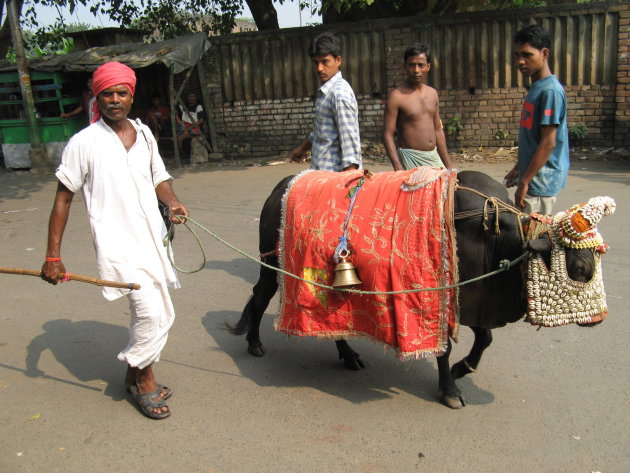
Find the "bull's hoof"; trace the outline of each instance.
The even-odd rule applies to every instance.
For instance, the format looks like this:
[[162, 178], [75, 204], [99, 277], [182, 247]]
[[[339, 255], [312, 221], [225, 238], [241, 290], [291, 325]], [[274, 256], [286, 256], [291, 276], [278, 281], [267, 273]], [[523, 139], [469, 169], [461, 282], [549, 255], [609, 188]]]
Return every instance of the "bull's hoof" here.
[[351, 348], [347, 341], [342, 339], [335, 342], [338, 352], [340, 360], [343, 360], [345, 367], [348, 369], [357, 371], [362, 369], [366, 366], [364, 364], [360, 359], [360, 355], [355, 351]]
[[248, 353], [249, 353], [254, 356], [258, 357], [262, 357], [266, 354], [266, 350], [261, 342], [257, 342], [259, 343], [248, 345]]
[[462, 409], [465, 405], [464, 399], [461, 395], [451, 396], [444, 393], [440, 396], [440, 401], [446, 406], [452, 409]]
[[365, 368], [365, 366], [358, 354], [354, 353], [355, 356], [347, 356], [343, 357], [339, 356], [343, 359], [344, 364], [347, 369], [357, 371]]
[[454, 364], [451, 369], [451, 373], [454, 380], [459, 379], [473, 372], [462, 359], [460, 361]]

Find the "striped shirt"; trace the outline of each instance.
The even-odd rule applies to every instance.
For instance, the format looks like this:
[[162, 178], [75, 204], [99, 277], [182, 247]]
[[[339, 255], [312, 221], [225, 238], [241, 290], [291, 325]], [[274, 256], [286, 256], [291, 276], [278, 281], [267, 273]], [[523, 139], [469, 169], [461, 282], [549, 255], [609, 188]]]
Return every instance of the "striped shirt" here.
[[348, 82], [342, 78], [342, 73], [338, 72], [318, 89], [315, 105], [315, 113], [314, 130], [308, 138], [312, 145], [311, 169], [333, 171], [340, 171], [353, 164], [362, 167], [358, 118], [358, 108], [356, 98], [352, 89]]

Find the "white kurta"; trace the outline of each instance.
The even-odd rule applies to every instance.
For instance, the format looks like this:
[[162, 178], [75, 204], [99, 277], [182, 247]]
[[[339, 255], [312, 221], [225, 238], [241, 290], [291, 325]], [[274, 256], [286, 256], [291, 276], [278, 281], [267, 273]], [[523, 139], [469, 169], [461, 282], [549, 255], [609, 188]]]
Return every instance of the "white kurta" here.
[[[101, 119], [73, 136], [64, 150], [61, 164], [56, 173], [57, 178], [73, 193], [82, 190], [93, 236], [100, 278], [122, 282], [134, 282], [143, 285], [151, 285], [155, 282], [167, 283], [171, 287], [179, 287], [177, 276], [169, 260], [163, 240], [166, 230], [158, 208], [155, 187], [163, 181], [172, 179], [157, 151], [157, 145], [150, 130], [144, 125], [131, 121], [137, 131], [137, 140], [128, 152], [114, 131]], [[129, 293], [129, 289], [103, 288], [103, 296], [110, 301]]]

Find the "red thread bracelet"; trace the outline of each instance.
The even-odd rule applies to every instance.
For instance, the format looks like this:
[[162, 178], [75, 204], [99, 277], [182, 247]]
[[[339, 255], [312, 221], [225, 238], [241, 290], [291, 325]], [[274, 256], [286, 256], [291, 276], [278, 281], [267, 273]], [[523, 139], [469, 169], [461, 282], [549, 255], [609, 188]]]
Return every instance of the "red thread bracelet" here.
[[48, 262], [59, 262], [61, 261], [61, 257], [45, 257], [45, 261]]

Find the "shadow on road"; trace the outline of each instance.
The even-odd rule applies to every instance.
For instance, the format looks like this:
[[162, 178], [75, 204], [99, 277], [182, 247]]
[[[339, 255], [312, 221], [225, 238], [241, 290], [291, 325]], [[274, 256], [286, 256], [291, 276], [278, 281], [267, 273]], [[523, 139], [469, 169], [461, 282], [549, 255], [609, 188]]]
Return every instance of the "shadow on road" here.
[[[242, 375], [263, 387], [308, 387], [339, 397], [355, 404], [395, 397], [403, 391], [431, 403], [438, 402], [438, 375], [435, 361], [431, 359], [412, 360], [403, 362], [396, 359], [393, 350], [385, 350], [382, 345], [363, 339], [351, 340], [352, 347], [360, 354], [367, 367], [360, 371], [348, 371], [338, 357], [333, 341], [318, 340], [314, 337], [288, 337], [274, 330], [272, 318], [268, 316], [263, 318], [260, 329], [261, 339], [268, 353], [260, 359], [247, 353], [247, 343], [244, 336], [235, 336], [225, 329], [224, 322], [234, 325], [241, 314], [233, 311], [207, 312], [201, 322], [208, 333], [217, 343], [220, 350], [230, 356]], [[493, 403], [494, 395], [476, 386], [469, 377], [458, 382], [469, 404], [479, 405]]]
[[[245, 281], [253, 286], [258, 280], [258, 274], [259, 272], [257, 263], [247, 258], [244, 257], [240, 258], [236, 258], [229, 261], [213, 260], [206, 262], [204, 269], [222, 271]], [[256, 268], [253, 271], [252, 268]]]
[[[234, 311], [207, 312], [201, 321], [207, 332], [218, 344], [218, 349], [231, 357], [242, 375], [262, 387], [309, 387], [356, 404], [395, 397], [403, 391], [432, 403], [437, 401], [437, 371], [433, 360], [424, 359], [401, 362], [395, 359], [393, 350], [384, 350], [382, 346], [363, 339], [352, 340], [352, 345], [362, 356], [367, 368], [357, 372], [347, 370], [337, 358], [337, 352], [333, 342], [309, 337], [288, 337], [275, 331], [271, 316], [264, 317], [261, 326], [261, 338], [267, 349], [266, 357], [256, 358], [247, 353], [247, 343], [244, 337], [233, 336], [225, 327], [224, 322], [235, 324], [241, 314]], [[41, 377], [87, 389], [98, 389], [81, 383], [100, 380], [108, 384], [103, 392], [114, 400], [122, 400], [127, 398], [123, 383], [124, 365], [117, 361], [116, 354], [127, 343], [128, 333], [126, 327], [94, 321], [73, 322], [67, 319], [47, 321], [42, 327], [45, 331], [30, 341], [27, 349], [26, 370], [4, 365], [0, 367], [21, 371], [28, 377]], [[494, 399], [492, 394], [477, 387], [469, 377], [458, 381], [470, 405], [490, 404]], [[48, 374], [37, 366], [44, 350], [50, 350], [55, 359], [72, 374], [68, 379]]]
[[[43, 187], [56, 179], [53, 175], [36, 175], [27, 173], [9, 172], [0, 169], [0, 204], [6, 200], [4, 199], [19, 200], [19, 199], [28, 200], [34, 194], [40, 191]], [[51, 194], [50, 200], [52, 205], [52, 200], [53, 196]]]
[[101, 380], [107, 383], [104, 393], [114, 400], [120, 400], [126, 398], [126, 394], [123, 382], [125, 371], [125, 365], [120, 363], [116, 357], [119, 350], [125, 347], [128, 339], [128, 331], [125, 327], [93, 321], [83, 321], [75, 322], [65, 319], [59, 319], [46, 322], [42, 327], [44, 332], [33, 339], [28, 346], [27, 351], [25, 375], [31, 377], [44, 377], [94, 390], [92, 386], [83, 386], [71, 380], [66, 380], [52, 376], [39, 369], [38, 365], [40, 357], [45, 350], [50, 350], [57, 361], [61, 364], [71, 373], [73, 377], [82, 382]]

